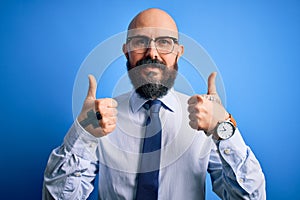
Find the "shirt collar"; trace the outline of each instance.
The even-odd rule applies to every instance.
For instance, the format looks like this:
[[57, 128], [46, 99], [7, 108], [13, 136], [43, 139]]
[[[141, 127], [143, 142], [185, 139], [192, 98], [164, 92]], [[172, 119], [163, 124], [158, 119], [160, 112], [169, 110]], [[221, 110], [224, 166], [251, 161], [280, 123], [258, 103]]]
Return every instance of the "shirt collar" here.
[[[158, 99], [162, 102], [164, 106], [165, 107], [171, 111], [174, 112], [175, 109], [178, 103], [177, 104], [176, 96], [174, 92], [174, 90], [173, 88], [168, 91], [168, 94], [163, 97]], [[144, 103], [148, 101], [148, 100], [141, 98], [134, 90], [131, 94], [130, 101], [130, 107], [132, 112], [135, 113], [139, 111], [144, 104]]]

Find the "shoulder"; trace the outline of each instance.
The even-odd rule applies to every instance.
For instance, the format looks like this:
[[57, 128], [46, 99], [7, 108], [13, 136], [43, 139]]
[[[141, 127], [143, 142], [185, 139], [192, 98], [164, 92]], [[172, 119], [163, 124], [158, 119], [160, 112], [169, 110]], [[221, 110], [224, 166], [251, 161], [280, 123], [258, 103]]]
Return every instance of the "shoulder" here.
[[191, 96], [185, 94], [174, 90], [173, 93], [179, 103], [184, 107], [188, 105], [188, 101]]
[[114, 99], [119, 103], [128, 102], [132, 94], [132, 92], [129, 92], [122, 94], [113, 98]]
[[187, 102], [188, 100], [191, 96], [185, 94], [177, 91], [175, 90], [174, 89], [174, 93], [180, 100], [185, 101]]
[[120, 116], [121, 113], [126, 113], [128, 116], [128, 114], [130, 110], [130, 100], [132, 96], [133, 92], [131, 91], [132, 92], [128, 92], [115, 97], [113, 98], [117, 101], [118, 105], [118, 115]]

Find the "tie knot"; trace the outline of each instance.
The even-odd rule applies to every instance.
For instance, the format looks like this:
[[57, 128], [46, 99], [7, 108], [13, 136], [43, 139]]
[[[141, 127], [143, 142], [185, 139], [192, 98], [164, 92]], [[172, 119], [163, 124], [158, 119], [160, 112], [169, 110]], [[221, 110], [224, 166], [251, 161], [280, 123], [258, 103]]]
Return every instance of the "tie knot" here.
[[147, 110], [151, 109], [150, 110], [150, 112], [153, 113], [158, 113], [161, 107], [162, 103], [160, 100], [150, 100], [146, 102], [143, 107]]

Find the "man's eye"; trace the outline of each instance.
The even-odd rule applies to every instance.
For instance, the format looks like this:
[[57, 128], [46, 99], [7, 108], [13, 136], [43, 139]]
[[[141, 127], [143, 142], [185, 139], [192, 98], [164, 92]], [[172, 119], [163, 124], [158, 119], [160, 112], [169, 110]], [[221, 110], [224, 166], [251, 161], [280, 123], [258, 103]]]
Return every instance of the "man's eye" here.
[[147, 45], [147, 40], [143, 38], [138, 39], [138, 38], [134, 41], [134, 45], [140, 46], [144, 46]]
[[160, 45], [164, 45], [165, 46], [166, 45], [170, 45], [171, 43], [170, 39], [160, 39], [156, 42]]

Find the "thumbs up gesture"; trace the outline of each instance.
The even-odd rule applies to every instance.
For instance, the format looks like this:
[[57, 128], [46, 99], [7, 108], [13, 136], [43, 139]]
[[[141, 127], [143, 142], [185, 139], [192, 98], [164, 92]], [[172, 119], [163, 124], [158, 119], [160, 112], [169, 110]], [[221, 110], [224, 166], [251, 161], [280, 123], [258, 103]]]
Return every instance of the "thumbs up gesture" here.
[[215, 128], [219, 121], [225, 121], [230, 116], [222, 105], [219, 97], [216, 90], [215, 79], [217, 74], [213, 71], [208, 78], [208, 90], [207, 95], [195, 95], [191, 97], [188, 101], [188, 106], [189, 118], [190, 120], [189, 125], [194, 129], [198, 130], [202, 130], [209, 133]]
[[81, 126], [88, 132], [96, 137], [101, 137], [110, 133], [116, 128], [117, 116], [117, 103], [113, 98], [96, 99], [97, 83], [93, 75], [89, 75], [89, 87], [88, 92], [86, 97], [80, 114], [77, 119]]

